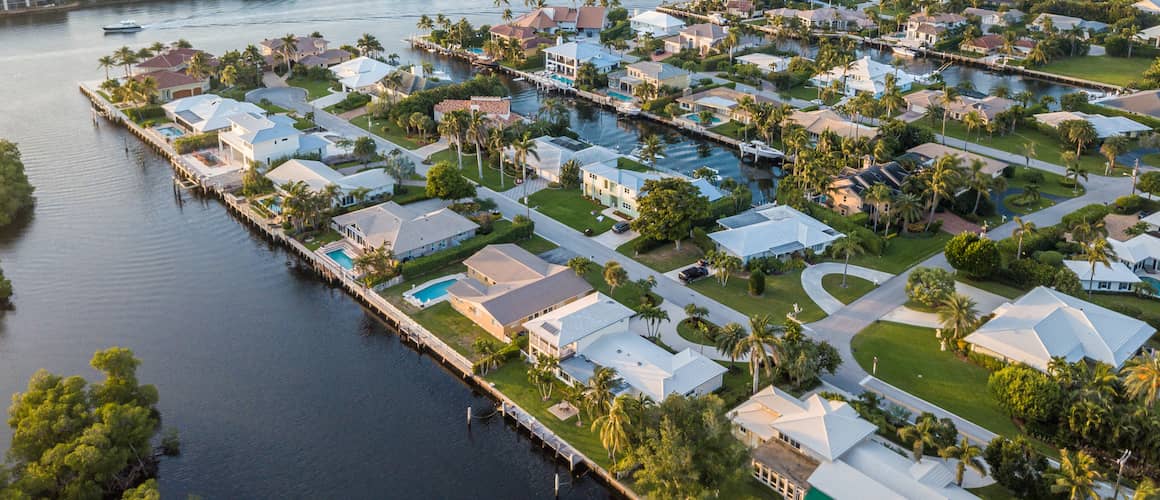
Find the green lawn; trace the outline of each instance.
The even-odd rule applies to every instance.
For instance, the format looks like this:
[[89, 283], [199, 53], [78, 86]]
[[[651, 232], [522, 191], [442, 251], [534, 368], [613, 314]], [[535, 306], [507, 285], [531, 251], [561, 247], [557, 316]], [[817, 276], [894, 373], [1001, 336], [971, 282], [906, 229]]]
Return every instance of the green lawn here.
[[264, 102], [257, 103], [257, 105], [266, 111], [271, 114], [276, 114], [289, 113], [290, 110], [284, 108], [272, 103], [267, 100], [263, 100]]
[[713, 342], [706, 338], [700, 329], [692, 325], [688, 319], [683, 319], [678, 323], [677, 328], [678, 335], [686, 340], [694, 343], [708, 346], [713, 345]]
[[1054, 205], [1055, 202], [1047, 198], [1040, 198], [1035, 201], [1027, 203], [1021, 203], [1025, 196], [1021, 194], [1015, 194], [1006, 197], [1003, 201], [1004, 206], [1009, 210], [1017, 214], [1024, 215], [1032, 213]]
[[[474, 362], [478, 360], [478, 355], [472, 348], [472, 343], [481, 338], [496, 340], [493, 336], [451, 307], [450, 303], [445, 301], [414, 312], [406, 312], [409, 316], [458, 352]], [[414, 311], [415, 307], [408, 305], [404, 306]], [[396, 305], [402, 302], [401, 297]]]
[[818, 88], [811, 86], [807, 86], [805, 84], [792, 87], [787, 91], [781, 92], [779, 93], [783, 95], [807, 101], [812, 101], [818, 99], [819, 93]]
[[544, 189], [529, 196], [529, 204], [538, 211], [580, 232], [590, 228], [595, 236], [609, 230], [616, 222], [607, 216], [599, 221], [595, 219], [605, 207], [596, 202], [584, 199], [579, 189]]
[[735, 120], [732, 120], [728, 122], [708, 129], [712, 132], [743, 141], [744, 135], [741, 130], [746, 126], [744, 124]]
[[517, 245], [534, 254], [540, 254], [554, 249], [558, 247], [556, 244], [538, 235], [533, 234], [531, 238], [518, 242]]
[[[753, 394], [752, 375], [749, 371], [749, 365], [745, 362], [730, 363], [726, 362], [719, 362], [729, 370], [723, 376], [722, 387], [716, 392], [725, 402], [726, 408], [733, 408], [741, 404]], [[774, 383], [773, 377], [762, 372], [759, 376], [759, 388], [767, 386]], [[791, 387], [784, 385], [777, 385], [781, 389], [789, 391]], [[795, 396], [800, 394], [794, 393]]]
[[887, 240], [885, 249], [881, 257], [867, 254], [850, 257], [850, 264], [857, 265], [894, 274], [898, 274], [921, 262], [931, 256], [941, 252], [946, 243], [953, 236], [943, 231], [935, 235], [907, 236], [900, 235]]
[[968, 491], [974, 494], [984, 500], [1016, 500], [1017, 498], [1014, 494], [998, 483], [993, 484], [985, 487], [969, 489]]
[[[635, 282], [630, 282], [620, 286], [610, 293], [610, 288], [604, 279], [603, 274], [603, 263], [597, 263], [591, 271], [584, 275], [585, 280], [595, 289], [603, 294], [608, 295], [619, 302], [632, 309], [636, 310], [641, 303], [644, 295], [644, 290]], [[658, 295], [649, 293], [658, 304], [663, 300]], [[659, 279], [666, 279], [662, 277]]]
[[624, 170], [628, 170], [640, 172], [647, 172], [651, 170], [648, 166], [638, 161], [625, 157], [619, 157], [617, 160], [617, 167]]
[[694, 263], [704, 255], [701, 249], [687, 240], [683, 242], [679, 251], [675, 249], [675, 244], [667, 244], [643, 254], [635, 254], [633, 247], [634, 239], [618, 247], [616, 251], [662, 273], [688, 266]]
[[1016, 298], [1023, 295], [1026, 291], [1013, 286], [995, 281], [985, 280], [974, 280], [961, 276], [957, 276], [956, 280], [971, 286], [1011, 299]]
[[1143, 165], [1147, 165], [1156, 167], [1160, 167], [1160, 153], [1150, 153], [1152, 154], [1147, 154], [1140, 157], [1140, 163]]
[[729, 279], [726, 286], [722, 287], [714, 276], [706, 277], [689, 286], [704, 295], [747, 315], [769, 315], [775, 324], [784, 323], [786, 314], [792, 312], [793, 304], [797, 303], [802, 310], [798, 317], [801, 322], [812, 322], [823, 318], [827, 315], [806, 295], [801, 285], [801, 272], [797, 271], [775, 276], [767, 276], [765, 294], [759, 297], [751, 296], [748, 292], [748, 279], [736, 275]]
[[405, 149], [415, 149], [420, 147], [429, 143], [421, 140], [417, 137], [409, 135], [395, 123], [389, 120], [375, 120], [373, 131], [370, 126], [370, 115], [363, 115], [350, 120], [350, 123], [387, 140]]
[[847, 287], [842, 289], [841, 285], [843, 277], [840, 273], [823, 276], [822, 281], [823, 288], [837, 299], [844, 304], [849, 304], [874, 289], [875, 287], [874, 283], [868, 280], [854, 276], [847, 276]]
[[327, 80], [318, 80], [301, 77], [291, 77], [286, 82], [289, 86], [301, 88], [305, 89], [308, 93], [308, 100], [314, 100], [329, 95], [334, 82]]
[[1014, 175], [1007, 182], [1009, 188], [1023, 188], [1029, 183], [1024, 179], [1024, 175], [1029, 169], [1044, 175], [1044, 181], [1039, 185], [1041, 194], [1071, 198], [1072, 197], [1083, 195], [1086, 191], [1081, 177], [1080, 185], [1077, 190], [1070, 185], [1070, 180], [1065, 178], [1061, 175], [1036, 169], [1031, 169], [1025, 166], [1016, 166]]
[[320, 234], [316, 234], [312, 235], [312, 239], [309, 241], [303, 241], [303, 243], [308, 249], [312, 251], [316, 250], [322, 246], [332, 242], [337, 241], [342, 238], [342, 235], [332, 229], [326, 229], [328, 230]]
[[[1029, 141], [1036, 144], [1036, 159], [1059, 165], [1063, 164], [1060, 158], [1060, 152], [1072, 149], [1064, 146], [1057, 137], [1026, 127], [1017, 128], [1015, 134], [989, 136], [985, 133], [978, 139], [978, 131], [973, 131], [968, 135], [965, 126], [959, 121], [947, 120], [946, 135], [975, 143], [977, 138], [980, 145], [997, 149], [1020, 156], [1024, 154], [1023, 145]], [[1080, 164], [1088, 173], [1103, 174], [1106, 160], [1098, 154], [1098, 148], [1088, 147], [1080, 158]], [[935, 133], [941, 133], [941, 118], [933, 124], [926, 118], [913, 123], [919, 126], [928, 128]]]
[[[464, 153], [462, 174], [469, 179], [494, 191], [500, 192], [508, 190], [517, 186], [515, 179], [510, 175], [505, 175], [501, 182], [499, 170], [495, 168], [494, 163], [490, 158], [484, 158], [483, 177], [479, 177], [479, 167], [475, 155]], [[453, 165], [458, 165], [458, 159], [453, 147], [430, 155], [430, 160], [433, 164], [438, 162], [445, 161]]]
[[1153, 61], [1151, 58], [1138, 57], [1128, 58], [1104, 56], [1085, 56], [1070, 58], [1061, 58], [1054, 60], [1043, 66], [1034, 69], [1040, 71], [1079, 78], [1122, 86], [1127, 86], [1132, 82], [1141, 79], [1141, 74], [1150, 67]]

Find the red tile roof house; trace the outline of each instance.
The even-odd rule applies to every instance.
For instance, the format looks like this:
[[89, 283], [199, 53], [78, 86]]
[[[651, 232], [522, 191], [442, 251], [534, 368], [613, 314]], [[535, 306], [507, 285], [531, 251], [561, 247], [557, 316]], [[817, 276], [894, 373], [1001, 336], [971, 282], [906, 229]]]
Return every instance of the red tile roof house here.
[[174, 72], [179, 72], [184, 71], [195, 54], [203, 53], [207, 60], [207, 64], [215, 68], [219, 62], [211, 55], [200, 50], [196, 49], [176, 48], [167, 51], [140, 62], [135, 67], [135, 73], [141, 74], [164, 70]]
[[494, 40], [506, 41], [514, 39], [519, 41], [521, 46], [526, 56], [533, 56], [541, 45], [552, 45], [554, 41], [545, 37], [537, 35], [536, 30], [532, 28], [510, 25], [499, 25], [491, 28], [490, 32]]
[[134, 75], [133, 79], [140, 81], [146, 78], [153, 78], [157, 85], [157, 93], [159, 101], [166, 102], [181, 98], [200, 95], [210, 90], [210, 81], [208, 77], [200, 79], [194, 78], [184, 73], [166, 70], [160, 70], [148, 73], [141, 73]]
[[961, 47], [962, 50], [981, 54], [988, 55], [1000, 52], [1004, 46], [1005, 40], [1002, 36], [995, 34], [989, 34], [964, 42]]
[[746, 0], [729, 0], [726, 5], [725, 11], [727, 15], [735, 16], [743, 18], [748, 18], [753, 17], [755, 10], [753, 2]]
[[474, 96], [467, 100], [448, 99], [436, 104], [434, 108], [434, 119], [439, 122], [444, 114], [454, 111], [478, 111], [482, 113], [491, 121], [504, 123], [505, 125], [513, 123], [522, 119], [519, 115], [511, 112], [511, 102], [509, 97]]
[[577, 8], [561, 6], [549, 6], [534, 10], [512, 21], [511, 25], [522, 28], [529, 28], [539, 32], [554, 33], [559, 30], [572, 31], [589, 38], [598, 36], [600, 31], [608, 27], [605, 7], [581, 7]]

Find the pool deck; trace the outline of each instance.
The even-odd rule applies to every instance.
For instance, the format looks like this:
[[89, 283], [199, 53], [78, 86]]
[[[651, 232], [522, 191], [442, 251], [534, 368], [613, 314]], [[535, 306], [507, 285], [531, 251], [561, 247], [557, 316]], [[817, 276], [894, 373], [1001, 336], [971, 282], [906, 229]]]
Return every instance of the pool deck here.
[[407, 302], [420, 308], [428, 307], [447, 300], [447, 294], [445, 293], [438, 297], [423, 302], [414, 295], [432, 286], [452, 279], [457, 281], [467, 277], [463, 272], [451, 275], [447, 275], [435, 278], [413, 287], [409, 290], [403, 293], [403, 297]]

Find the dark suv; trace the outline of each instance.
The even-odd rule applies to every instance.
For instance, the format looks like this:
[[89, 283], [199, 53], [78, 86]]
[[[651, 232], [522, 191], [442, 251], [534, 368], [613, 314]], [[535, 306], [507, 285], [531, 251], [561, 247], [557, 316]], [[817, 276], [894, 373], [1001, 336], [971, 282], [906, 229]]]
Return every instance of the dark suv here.
[[688, 284], [693, 282], [708, 275], [709, 271], [706, 267], [699, 265], [693, 266], [682, 270], [678, 275], [678, 277], [682, 283]]
[[630, 223], [621, 221], [617, 223], [612, 227], [612, 231], [617, 234], [624, 233], [630, 229]]

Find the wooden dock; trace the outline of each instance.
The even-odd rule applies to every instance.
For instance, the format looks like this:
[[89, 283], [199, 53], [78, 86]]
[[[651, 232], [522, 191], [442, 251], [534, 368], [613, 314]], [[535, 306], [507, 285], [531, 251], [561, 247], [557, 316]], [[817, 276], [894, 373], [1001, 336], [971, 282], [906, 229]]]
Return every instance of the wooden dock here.
[[124, 126], [170, 162], [185, 184], [217, 197], [231, 214], [265, 236], [269, 240], [282, 245], [329, 283], [340, 286], [364, 307], [374, 312], [406, 342], [413, 344], [417, 350], [433, 355], [444, 365], [498, 402], [500, 413], [541, 443], [541, 448], [552, 450], [555, 457], [565, 462], [572, 473], [577, 474], [586, 469], [592, 471], [617, 493], [634, 500], [639, 498], [635, 493], [593, 460], [577, 450], [496, 388], [488, 381], [475, 373], [473, 363], [377, 293], [351, 277], [332, 261], [325, 259], [285, 232], [279, 224], [274, 223], [253, 209], [246, 199], [232, 194], [227, 186], [199, 177], [186, 161], [170, 144], [133, 122], [120, 110], [92, 88], [82, 83], [79, 88], [91, 101], [95, 114]]

